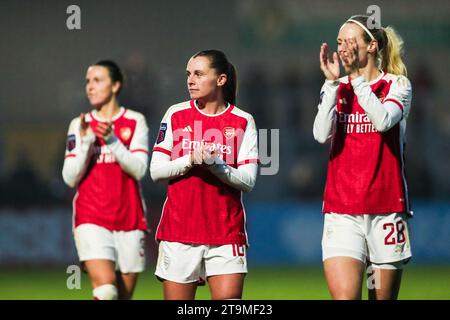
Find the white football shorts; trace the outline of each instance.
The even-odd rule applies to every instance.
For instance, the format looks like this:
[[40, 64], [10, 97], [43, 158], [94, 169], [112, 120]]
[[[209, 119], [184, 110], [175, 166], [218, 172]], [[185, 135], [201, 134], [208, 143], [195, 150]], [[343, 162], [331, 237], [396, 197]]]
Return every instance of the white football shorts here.
[[330, 257], [343, 256], [347, 256], [360, 260], [365, 263], [368, 262], [376, 264], [388, 264], [402, 261], [407, 262], [411, 256], [411, 248], [407, 222], [408, 216], [403, 213], [379, 214], [364, 214], [354, 215], [348, 214], [326, 213], [324, 216], [324, 226], [322, 240], [322, 245], [323, 261]]
[[188, 244], [176, 242], [161, 241], [159, 245], [159, 252], [155, 275], [160, 279], [167, 280], [179, 283], [189, 283], [206, 280], [208, 276], [241, 273], [247, 273], [247, 269], [246, 246], [229, 244], [225, 245], [210, 245]]
[[81, 262], [88, 260], [99, 259], [104, 259], [114, 261], [116, 266], [116, 270], [125, 273], [138, 273], [144, 271], [145, 267], [145, 244], [146, 234], [144, 230], [122, 231], [112, 231], [94, 224], [82, 224], [75, 228], [74, 233], [75, 244], [77, 249], [78, 255]]

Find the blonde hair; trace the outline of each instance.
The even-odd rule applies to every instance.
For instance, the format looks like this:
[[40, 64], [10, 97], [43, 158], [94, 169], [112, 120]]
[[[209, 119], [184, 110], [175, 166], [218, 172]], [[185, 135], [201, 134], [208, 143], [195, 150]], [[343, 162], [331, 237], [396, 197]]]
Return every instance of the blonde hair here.
[[380, 66], [382, 70], [396, 75], [400, 75], [407, 76], [407, 69], [405, 65], [402, 60], [403, 48], [403, 40], [398, 34], [392, 27], [387, 27], [383, 29], [386, 36], [386, 46], [380, 51], [381, 57], [381, 64]]

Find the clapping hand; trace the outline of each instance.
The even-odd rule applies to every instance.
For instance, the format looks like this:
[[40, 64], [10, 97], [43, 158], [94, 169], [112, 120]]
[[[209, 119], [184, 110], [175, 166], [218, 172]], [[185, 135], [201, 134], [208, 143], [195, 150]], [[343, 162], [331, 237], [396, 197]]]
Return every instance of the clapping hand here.
[[339, 79], [340, 71], [339, 63], [338, 58], [338, 54], [335, 52], [332, 53], [333, 61], [329, 60], [328, 55], [328, 44], [324, 42], [321, 46], [320, 51], [320, 67], [325, 76], [327, 80], [335, 80]]
[[111, 122], [104, 123], [100, 122], [98, 122], [97, 125], [95, 132], [95, 133], [97, 137], [102, 139], [106, 142], [108, 142], [110, 140], [114, 133], [113, 130], [113, 123]]
[[86, 113], [81, 113], [80, 116], [80, 130], [79, 128], [80, 135], [83, 139], [84, 136], [93, 134], [93, 132], [87, 121], [86, 123], [85, 114]]

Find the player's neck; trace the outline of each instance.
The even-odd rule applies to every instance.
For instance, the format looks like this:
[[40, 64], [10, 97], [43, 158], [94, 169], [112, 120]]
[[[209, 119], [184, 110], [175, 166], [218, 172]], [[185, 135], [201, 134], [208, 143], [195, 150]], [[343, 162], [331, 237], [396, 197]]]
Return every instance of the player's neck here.
[[203, 101], [201, 99], [197, 100], [197, 105], [200, 110], [207, 114], [217, 114], [222, 112], [226, 109], [226, 105], [225, 101], [216, 101], [218, 100], [212, 101]]
[[375, 63], [371, 61], [369, 61], [366, 66], [360, 69], [359, 71], [362, 76], [369, 82], [370, 82], [376, 79], [380, 76], [380, 71], [377, 67]]
[[120, 111], [120, 107], [115, 99], [113, 99], [99, 109], [97, 110], [97, 114], [102, 118], [109, 121]]

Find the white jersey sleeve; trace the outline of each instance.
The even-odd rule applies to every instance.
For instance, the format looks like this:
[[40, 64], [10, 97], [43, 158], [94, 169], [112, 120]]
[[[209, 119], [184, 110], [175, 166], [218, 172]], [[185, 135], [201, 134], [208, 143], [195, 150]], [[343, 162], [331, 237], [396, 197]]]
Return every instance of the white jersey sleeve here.
[[226, 164], [223, 159], [216, 158], [215, 164], [208, 166], [209, 170], [215, 175], [223, 182], [241, 191], [250, 192], [253, 188], [256, 182], [257, 173], [258, 167], [258, 163], [248, 163], [240, 166], [236, 169]]
[[174, 178], [183, 175], [188, 172], [192, 165], [189, 154], [178, 158], [174, 160], [171, 160], [171, 157], [165, 153], [161, 152], [155, 151], [152, 155], [150, 167], [150, 173], [151, 177], [154, 182]]
[[390, 129], [404, 118], [406, 118], [409, 112], [412, 94], [411, 82], [405, 76], [397, 76], [391, 85], [389, 92], [382, 103], [373, 92], [368, 82], [361, 76], [351, 81], [354, 91], [359, 103], [375, 127], [377, 131], [384, 132]]
[[403, 76], [398, 76], [396, 80], [392, 84], [389, 92], [384, 101], [385, 104], [389, 102], [394, 102], [399, 107], [400, 107], [403, 113], [403, 118], [407, 118], [409, 114], [411, 106], [412, 96], [412, 87], [411, 83], [407, 77]]
[[171, 160], [171, 156], [173, 145], [173, 137], [171, 119], [174, 110], [170, 107], [162, 119], [156, 141], [154, 145], [150, 166], [150, 174], [153, 181], [159, 181], [178, 177], [188, 172], [193, 165], [189, 154], [178, 158], [174, 160]]
[[[81, 138], [80, 133], [80, 118], [76, 118], [71, 121], [69, 126], [66, 145], [65, 158], [62, 173], [64, 182], [70, 187], [75, 187], [83, 177], [90, 159], [94, 152], [93, 144], [95, 140], [95, 135], [93, 134], [87, 135]], [[86, 122], [88, 117], [86, 114]]]
[[110, 150], [121, 167], [124, 171], [132, 176], [137, 180], [141, 180], [147, 171], [148, 161], [148, 135], [149, 131], [144, 115], [136, 113], [138, 116], [134, 133], [130, 143], [129, 151], [118, 138], [114, 136], [108, 140], [107, 146]]
[[320, 92], [320, 99], [318, 107], [318, 111], [315, 118], [313, 126], [313, 133], [315, 140], [320, 143], [324, 143], [328, 142], [333, 134], [335, 127], [336, 110], [337, 98], [337, 93], [339, 85], [339, 81], [325, 80]]
[[253, 117], [249, 116], [246, 128], [238, 153], [238, 169], [234, 168], [228, 165], [223, 159], [216, 157], [214, 164], [208, 166], [208, 169], [223, 182], [239, 190], [247, 192], [252, 190], [256, 182], [258, 166], [258, 143], [256, 126]]

